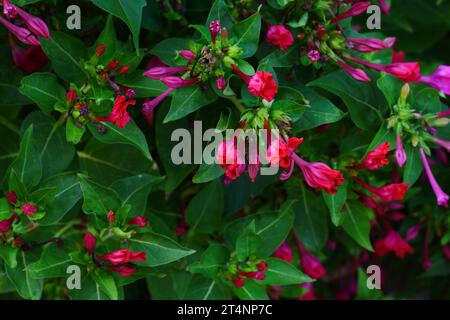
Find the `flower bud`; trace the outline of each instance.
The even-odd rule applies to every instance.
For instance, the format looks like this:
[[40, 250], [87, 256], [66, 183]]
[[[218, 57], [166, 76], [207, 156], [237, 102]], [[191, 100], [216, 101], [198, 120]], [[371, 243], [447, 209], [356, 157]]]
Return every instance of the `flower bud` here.
[[85, 233], [84, 240], [84, 244], [87, 251], [91, 254], [93, 251], [95, 247], [96, 243], [96, 239], [94, 235], [88, 231]]
[[226, 80], [221, 76], [216, 79], [216, 87], [217, 89], [222, 91], [226, 88], [227, 84]]
[[22, 210], [24, 214], [29, 216], [34, 215], [37, 211], [37, 209], [35, 205], [31, 204], [25, 204], [21, 206], [21, 210]]
[[97, 48], [95, 52], [95, 56], [98, 57], [102, 56], [104, 54], [106, 46], [104, 44], [100, 44]]

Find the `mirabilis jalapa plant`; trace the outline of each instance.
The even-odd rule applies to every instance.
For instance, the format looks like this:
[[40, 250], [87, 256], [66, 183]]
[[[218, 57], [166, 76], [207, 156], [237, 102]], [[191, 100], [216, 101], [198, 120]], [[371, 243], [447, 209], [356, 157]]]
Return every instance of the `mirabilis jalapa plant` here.
[[[216, 0], [201, 14], [191, 15], [188, 2], [174, 5], [170, 1], [138, 0], [127, 4], [114, 0], [92, 0], [92, 12], [85, 17], [94, 27], [73, 33], [61, 27], [65, 22], [61, 16], [48, 17], [47, 12], [61, 9], [52, 2], [40, 1], [20, 8], [14, 1], [2, 0], [0, 22], [11, 53], [5, 59], [11, 91], [1, 95], [0, 131], [5, 142], [0, 155], [3, 196], [0, 200], [0, 281], [0, 296], [30, 299], [122, 299], [135, 298], [174, 299], [298, 299], [406, 298], [415, 296], [391, 278], [398, 276], [398, 266], [411, 266], [403, 277], [410, 280], [421, 274], [428, 278], [424, 287], [412, 288], [433, 297], [443, 293], [434, 284], [444, 275], [450, 259], [448, 201], [449, 110], [445, 103], [450, 91], [450, 66], [411, 62], [395, 37], [365, 30], [364, 20], [368, 7], [378, 3], [388, 22], [396, 17], [396, 1], [252, 1]], [[218, 144], [215, 165], [173, 164], [171, 133], [178, 128], [192, 129], [193, 120], [202, 121], [203, 128], [268, 130], [265, 154], [237, 148], [248, 141], [244, 134], [238, 134]], [[366, 265], [379, 264], [383, 271], [383, 291], [364, 290]], [[79, 290], [67, 286], [68, 269], [77, 265], [80, 273]], [[263, 176], [262, 169], [272, 164], [281, 167], [277, 176]], [[124, 16], [109, 3], [129, 8], [133, 16]], [[439, 9], [450, 10], [445, 2]]]

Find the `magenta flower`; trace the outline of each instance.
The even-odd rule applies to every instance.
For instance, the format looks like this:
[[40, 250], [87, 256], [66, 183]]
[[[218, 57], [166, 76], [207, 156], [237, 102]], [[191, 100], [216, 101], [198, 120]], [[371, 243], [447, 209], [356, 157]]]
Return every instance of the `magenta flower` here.
[[189, 62], [190, 61], [195, 59], [196, 57], [195, 53], [190, 50], [180, 50], [179, 52], [182, 58], [183, 58]]
[[356, 50], [365, 53], [375, 52], [393, 47], [396, 41], [396, 37], [389, 37], [384, 40], [373, 38], [346, 38], [348, 48]]
[[288, 242], [285, 241], [278, 247], [274, 254], [274, 256], [285, 261], [289, 263], [292, 262], [292, 257], [293, 259], [292, 253], [292, 249]]
[[378, 0], [378, 3], [380, 7], [382, 12], [387, 15], [390, 15], [390, 8], [387, 2], [385, 1], [387, 0]]
[[88, 231], [87, 231], [84, 236], [84, 244], [87, 251], [87, 252], [91, 254], [94, 250], [96, 243], [96, 239], [94, 235]]
[[174, 89], [173, 88], [169, 88], [162, 93], [162, 94], [155, 98], [151, 100], [149, 100], [144, 103], [141, 111], [144, 116], [149, 124], [151, 125], [153, 122], [153, 112], [154, 108], [162, 102]]
[[2, 24], [19, 40], [25, 44], [35, 46], [39, 46], [40, 44], [39, 40], [28, 30], [24, 28], [16, 26], [4, 19], [4, 18], [0, 17], [0, 23]]
[[402, 143], [401, 137], [402, 136], [398, 135], [396, 137], [396, 154], [395, 152], [397, 162], [400, 167], [403, 167], [407, 160], [407, 156]]
[[441, 146], [445, 149], [448, 151], [446, 152], [450, 152], [450, 141], [446, 141], [438, 138], [434, 138], [433, 141], [437, 144]]
[[209, 28], [211, 36], [212, 43], [215, 43], [216, 39], [217, 36], [220, 31], [221, 27], [220, 21], [218, 20], [216, 21], [211, 21]]
[[49, 30], [46, 24], [43, 20], [38, 17], [32, 15], [25, 11], [20, 8], [16, 8], [17, 13], [22, 19], [23, 21], [31, 32], [40, 37], [47, 38], [45, 39], [49, 39], [51, 38]]
[[184, 79], [180, 77], [174, 76], [168, 76], [161, 78], [160, 81], [167, 85], [170, 88], [176, 89], [192, 85], [198, 82], [199, 80], [198, 78], [190, 79]]
[[222, 91], [226, 88], [227, 84], [227, 81], [221, 76], [217, 78], [215, 84], [216, 84], [216, 88], [221, 91]]
[[365, 71], [361, 69], [352, 67], [344, 62], [343, 60], [338, 60], [337, 62], [343, 70], [349, 74], [350, 76], [359, 81], [364, 82], [370, 82], [371, 78], [367, 75]]
[[25, 204], [21, 206], [21, 209], [25, 215], [34, 215], [37, 211], [37, 209], [35, 205], [31, 204]]
[[17, 13], [17, 6], [14, 5], [9, 2], [9, 0], [3, 0], [3, 12], [7, 18], [12, 19], [16, 17]]
[[440, 206], [448, 207], [448, 203], [449, 197], [441, 188], [433, 175], [432, 171], [431, 170], [425, 153], [423, 149], [424, 148], [420, 148], [420, 152], [422, 160], [428, 179], [437, 199], [437, 204]]
[[347, 11], [338, 16], [334, 18], [333, 19], [334, 24], [335, 23], [347, 18], [357, 16], [365, 12], [370, 5], [370, 2], [357, 2], [352, 5]]
[[284, 52], [286, 51], [288, 47], [294, 44], [294, 39], [291, 32], [284, 26], [282, 25], [274, 25], [269, 27], [266, 37], [266, 40], [268, 44], [273, 46], [277, 46]]
[[432, 75], [428, 76], [423, 76], [420, 78], [420, 82], [430, 86], [431, 87], [437, 90], [442, 92], [447, 95], [450, 95], [450, 66], [441, 65]]
[[187, 71], [190, 69], [187, 67], [155, 67], [150, 69], [143, 74], [145, 76], [153, 79], [158, 80], [162, 79], [164, 77], [173, 75], [182, 72]]
[[315, 62], [317, 62], [320, 58], [321, 57], [319, 51], [315, 50], [310, 50], [307, 54], [308, 57], [310, 61]]

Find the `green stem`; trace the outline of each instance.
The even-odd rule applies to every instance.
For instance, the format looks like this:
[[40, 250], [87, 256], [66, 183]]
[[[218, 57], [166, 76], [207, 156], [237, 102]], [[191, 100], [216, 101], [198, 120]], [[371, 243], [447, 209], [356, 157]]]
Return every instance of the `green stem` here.
[[242, 113], [246, 110], [245, 109], [240, 100], [234, 95], [230, 97], [230, 99], [238, 110], [239, 110], [241, 114]]

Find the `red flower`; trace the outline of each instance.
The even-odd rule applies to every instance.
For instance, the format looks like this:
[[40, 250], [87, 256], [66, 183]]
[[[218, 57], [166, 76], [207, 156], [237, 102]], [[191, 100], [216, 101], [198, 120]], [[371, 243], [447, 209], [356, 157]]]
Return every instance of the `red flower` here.
[[74, 89], [70, 89], [67, 93], [66, 95], [66, 99], [70, 104], [74, 102], [73, 101], [77, 98], [77, 94], [75, 90]]
[[110, 262], [114, 265], [124, 264], [129, 262], [132, 261], [140, 261], [145, 262], [146, 260], [146, 253], [144, 252], [134, 252], [134, 253], [127, 249], [119, 249], [117, 250], [107, 254], [103, 255], [102, 258]]
[[136, 216], [136, 217], [132, 219], [127, 223], [130, 225], [136, 225], [138, 227], [144, 227], [146, 226], [148, 222], [146, 218], [141, 216]]
[[368, 153], [363, 162], [357, 165], [352, 167], [353, 169], [360, 170], [359, 169], [376, 170], [390, 163], [386, 156], [389, 151], [390, 146], [390, 142], [385, 142], [373, 150]]
[[8, 232], [15, 219], [18, 216], [15, 214], [8, 219], [1, 221], [0, 222], [0, 232]]
[[17, 201], [17, 196], [15, 192], [13, 192], [11, 191], [7, 193], [7, 199], [10, 204], [15, 204]]
[[32, 46], [27, 48], [23, 48], [18, 46], [11, 40], [12, 53], [12, 57], [13, 61], [17, 68], [28, 74], [33, 72], [40, 71], [48, 61], [47, 57], [42, 50], [40, 46]]
[[96, 243], [96, 239], [94, 235], [88, 231], [85, 234], [84, 239], [84, 243], [85, 247], [88, 252], [88, 253], [92, 253], [95, 247]]
[[288, 139], [287, 144], [283, 139], [279, 139], [271, 143], [269, 148], [267, 154], [266, 158], [269, 164], [273, 165], [277, 165], [284, 169], [290, 169], [292, 161], [292, 157], [296, 148], [303, 142], [304, 138], [297, 138], [293, 137]]
[[107, 214], [107, 219], [110, 224], [114, 224], [115, 220], [115, 213], [113, 211], [109, 211]]
[[301, 261], [300, 265], [302, 269], [306, 274], [312, 278], [317, 279], [321, 278], [322, 277], [326, 274], [326, 272], [324, 268], [318, 259], [312, 254], [308, 252], [304, 251], [301, 254]]
[[278, 86], [273, 77], [272, 73], [267, 72], [263, 71], [258, 71], [252, 76], [247, 75], [242, 72], [236, 65], [231, 65], [234, 72], [240, 76], [242, 80], [248, 84], [248, 89], [249, 93], [255, 96], [266, 100], [271, 102], [278, 91]]
[[276, 25], [274, 26], [270, 26], [268, 31], [267, 33], [266, 40], [269, 45], [276, 46], [280, 47], [280, 48], [283, 52], [286, 51], [287, 47], [288, 47], [294, 44], [294, 40], [292, 35], [291, 33], [285, 26], [281, 25]]
[[387, 202], [395, 201], [404, 199], [404, 196], [410, 184], [406, 183], [393, 183], [395, 184], [390, 184], [380, 188], [376, 188], [373, 191], [382, 201]]
[[216, 88], [221, 91], [222, 91], [226, 88], [227, 84], [227, 81], [221, 76], [216, 79]]
[[277, 249], [274, 254], [274, 256], [289, 263], [292, 262], [292, 249], [287, 242], [283, 242]]
[[31, 204], [25, 204], [21, 206], [21, 209], [25, 215], [32, 215], [36, 213], [37, 209], [35, 205]]
[[247, 278], [258, 280], [264, 280], [266, 276], [265, 275], [262, 271], [246, 272], [238, 271], [239, 275], [240, 275]]
[[126, 265], [121, 265], [123, 266], [108, 266], [107, 268], [112, 271], [117, 273], [124, 277], [128, 277], [133, 275], [137, 269], [134, 267]]
[[110, 114], [107, 118], [99, 117], [96, 118], [97, 120], [110, 122], [116, 124], [118, 127], [123, 128], [126, 126], [131, 119], [130, 115], [127, 112], [127, 107], [131, 105], [135, 105], [136, 101], [134, 100], [129, 100], [127, 101], [125, 96], [118, 96], [114, 103], [113, 109]]
[[245, 279], [240, 277], [233, 279], [232, 282], [235, 287], [240, 288], [244, 286], [245, 284]]
[[402, 240], [401, 236], [396, 232], [392, 230], [389, 231], [387, 236], [383, 239], [378, 240], [374, 245], [376, 254], [381, 256], [385, 255], [390, 252], [395, 252], [396, 255], [402, 259], [404, 258], [407, 253], [412, 254], [414, 251], [412, 247], [403, 239]]
[[325, 190], [329, 194], [333, 194], [337, 193], [336, 187], [340, 186], [344, 181], [341, 171], [331, 169], [330, 167], [323, 163], [316, 162], [312, 163], [307, 162], [302, 159], [294, 154], [293, 158], [302, 171], [306, 182], [310, 187], [320, 190]]
[[95, 55], [97, 57], [101, 57], [104, 53], [106, 48], [105, 44], [101, 44], [96, 48]]
[[347, 18], [357, 16], [365, 12], [370, 5], [370, 2], [357, 2], [352, 5], [347, 11], [336, 17], [331, 21], [336, 22], [337, 22]]

